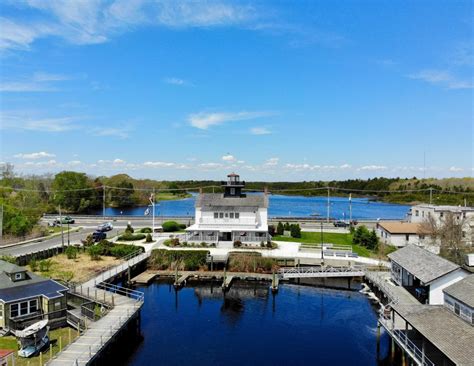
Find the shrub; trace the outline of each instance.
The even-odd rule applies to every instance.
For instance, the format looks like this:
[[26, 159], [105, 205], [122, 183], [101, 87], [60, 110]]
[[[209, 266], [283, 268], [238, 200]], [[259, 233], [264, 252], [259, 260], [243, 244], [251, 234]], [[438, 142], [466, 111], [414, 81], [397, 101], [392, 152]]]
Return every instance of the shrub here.
[[127, 226], [125, 230], [125, 233], [129, 233], [133, 234], [134, 233], [134, 229], [133, 228], [131, 225], [132, 224], [127, 224]]
[[134, 234], [126, 232], [126, 233], [118, 237], [118, 240], [121, 241], [129, 241], [142, 240], [146, 238], [146, 235], [142, 233]]
[[269, 258], [263, 258], [260, 253], [231, 253], [229, 257], [229, 270], [233, 271], [244, 272], [271, 272], [272, 270], [277, 264], [276, 260]]
[[41, 260], [39, 263], [39, 270], [42, 272], [48, 272], [53, 264], [51, 259], [47, 259], [45, 260]]
[[29, 263], [31, 270], [31, 271], [36, 272], [38, 269], [38, 261], [35, 259], [31, 259]]
[[147, 234], [148, 233], [152, 233], [152, 229], [148, 227], [146, 227], [141, 229], [138, 231], [141, 233]]
[[291, 235], [293, 238], [301, 238], [301, 230], [299, 224], [293, 224], [295, 225], [291, 225], [290, 229]]
[[268, 227], [268, 231], [269, 235], [274, 236], [276, 231], [275, 226], [273, 225], [269, 225]]
[[181, 245], [178, 238], [171, 238], [166, 240], [165, 240], [163, 244], [166, 246], [173, 247]]
[[233, 246], [236, 248], [238, 248], [242, 246], [242, 242], [238, 240], [236, 240], [235, 242], [234, 240]]
[[265, 243], [262, 241], [261, 240], [260, 247], [264, 248], [265, 247]]
[[65, 251], [65, 253], [68, 259], [76, 259], [77, 257], [78, 249], [76, 247], [72, 246], [68, 246]]
[[149, 264], [152, 269], [172, 269], [178, 267], [183, 270], [196, 270], [205, 265], [209, 251], [205, 250], [185, 251], [176, 250], [172, 251], [160, 249], [157, 249], [152, 251], [149, 261]]
[[186, 224], [179, 224], [179, 229], [182, 230], [186, 229]]
[[153, 241], [153, 239], [150, 233], [149, 232], [146, 236], [145, 242], [148, 243], [154, 242]]
[[70, 271], [66, 271], [58, 273], [58, 278], [66, 282], [67, 282], [71, 281], [74, 277], [74, 272]]
[[1, 260], [14, 264], [17, 264], [16, 259], [16, 257], [9, 255], [4, 255], [0, 257]]
[[174, 221], [167, 221], [163, 223], [162, 226], [164, 232], [175, 232], [180, 230], [180, 227], [178, 223]]
[[138, 251], [141, 251], [145, 250], [141, 247], [132, 245], [120, 244], [114, 244], [110, 249], [110, 255], [114, 257], [119, 258], [129, 255]]
[[268, 249], [269, 248], [273, 248], [273, 242], [272, 244], [271, 240], [268, 240], [266, 245]]
[[94, 245], [94, 240], [92, 234], [89, 234], [86, 238], [86, 239], [81, 242], [83, 243], [85, 247], [89, 247], [93, 245]]
[[291, 224], [290, 226], [289, 222], [286, 222], [284, 225], [284, 230], [289, 231], [291, 230]]
[[283, 235], [284, 233], [285, 228], [283, 224], [281, 223], [283, 222], [279, 222], [277, 226], [276, 233], [279, 235]]
[[102, 254], [102, 249], [100, 245], [94, 245], [88, 248], [88, 253], [90, 256], [92, 260], [96, 261], [100, 259], [100, 255]]

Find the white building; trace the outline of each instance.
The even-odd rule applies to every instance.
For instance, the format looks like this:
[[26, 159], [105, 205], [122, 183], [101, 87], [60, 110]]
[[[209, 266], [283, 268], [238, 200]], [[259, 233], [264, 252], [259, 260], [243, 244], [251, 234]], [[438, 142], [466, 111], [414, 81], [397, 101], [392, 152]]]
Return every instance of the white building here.
[[449, 215], [454, 215], [455, 219], [460, 220], [464, 220], [463, 229], [463, 236], [467, 244], [472, 245], [474, 244], [474, 207], [440, 205], [420, 204], [421, 205], [416, 205], [411, 208], [407, 216], [409, 222], [414, 223], [419, 223], [428, 222], [431, 218], [434, 219], [434, 223], [438, 225], [442, 224], [443, 220]]
[[262, 241], [266, 243], [270, 239], [268, 233], [268, 197], [266, 193], [262, 194], [243, 194], [242, 190], [245, 186], [245, 182], [240, 180], [239, 175], [233, 173], [228, 175], [228, 180], [221, 183], [225, 193], [200, 193], [196, 200], [195, 209], [195, 224], [187, 228], [186, 241], [214, 243], [221, 246], [230, 246], [237, 241], [248, 244], [260, 244]]
[[410, 244], [420, 246], [437, 254], [439, 253], [439, 245], [434, 245], [426, 227], [420, 223], [414, 223], [390, 221], [383, 221], [377, 223], [375, 230], [379, 238], [382, 243], [400, 248]]
[[409, 245], [388, 255], [391, 262], [391, 277], [394, 282], [405, 288], [420, 300], [421, 303], [426, 303], [432, 305], [442, 305], [444, 302], [443, 290], [449, 286], [461, 280], [470, 274], [459, 266], [433, 253], [415, 245]]

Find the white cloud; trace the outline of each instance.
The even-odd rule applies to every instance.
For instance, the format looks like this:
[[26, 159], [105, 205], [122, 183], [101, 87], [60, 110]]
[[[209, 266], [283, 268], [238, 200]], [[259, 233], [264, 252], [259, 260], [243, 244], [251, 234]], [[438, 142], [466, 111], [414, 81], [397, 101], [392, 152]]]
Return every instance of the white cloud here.
[[39, 82], [61, 81], [69, 80], [71, 79], [69, 76], [61, 74], [55, 74], [44, 72], [37, 72], [33, 74], [33, 80]]
[[425, 69], [407, 76], [412, 79], [421, 80], [429, 83], [435, 85], [441, 86], [448, 89], [471, 89], [473, 86], [472, 81], [467, 80], [463, 80], [453, 75], [450, 71], [430, 69]]
[[51, 168], [56, 167], [61, 165], [56, 161], [57, 160], [52, 159], [48, 161], [36, 162], [32, 162], [30, 161], [23, 164], [23, 165], [27, 167], [40, 168]]
[[223, 166], [223, 165], [219, 163], [215, 163], [209, 162], [211, 163], [202, 163], [198, 165], [200, 168], [207, 169], [215, 169], [222, 168]]
[[119, 127], [113, 127], [115, 128], [107, 127], [98, 127], [93, 129], [92, 128], [92, 133], [94, 136], [109, 137], [117, 137], [121, 139], [125, 139], [129, 137], [130, 132], [130, 128], [126, 127], [121, 128]]
[[69, 80], [70, 78], [69, 76], [58, 74], [53, 74], [42, 72], [36, 72], [30, 77], [26, 78], [26, 77], [21, 80], [14, 80], [16, 81], [9, 80], [5, 81], [0, 84], [0, 92], [54, 92], [60, 89], [54, 84], [60, 81]]
[[228, 154], [223, 156], [222, 155], [222, 160], [228, 162], [235, 162], [237, 159], [232, 155]]
[[266, 166], [274, 166], [278, 165], [280, 159], [276, 157], [274, 157], [269, 159], [263, 164]]
[[49, 158], [54, 157], [57, 155], [50, 153], [49, 153], [42, 151], [43, 152], [29, 153], [22, 153], [14, 155], [15, 158], [18, 158], [28, 160], [34, 160], [44, 158]]
[[172, 77], [168, 78], [165, 78], [164, 81], [165, 83], [173, 85], [182, 86], [190, 85], [191, 84], [187, 81], [183, 79]]
[[267, 135], [273, 133], [270, 130], [264, 127], [254, 127], [250, 129], [250, 133], [254, 135]]
[[228, 122], [238, 121], [245, 120], [249, 120], [272, 115], [274, 114], [273, 112], [263, 111], [255, 111], [251, 112], [243, 111], [238, 112], [201, 112], [189, 115], [188, 117], [188, 121], [190, 125], [196, 128], [205, 130], [212, 126], [219, 125]]
[[231, 26], [245, 23], [256, 17], [255, 8], [248, 6], [217, 1], [207, 2], [169, 1], [120, 0], [109, 2], [93, 0], [89, 1], [79, 1], [59, 0], [55, 1], [27, 0], [25, 4], [30, 7], [29, 11], [33, 16], [34, 21], [16, 21], [4, 17], [0, 18], [0, 49], [27, 49], [38, 39], [50, 36], [54, 36], [62, 38], [73, 44], [94, 44], [108, 41], [112, 36], [131, 30], [141, 25], [146, 26], [158, 26], [175, 28], [198, 27]]
[[156, 168], [165, 168], [174, 167], [177, 165], [174, 163], [170, 162], [152, 161], [148, 161], [143, 163], [143, 166], [147, 167]]
[[69, 161], [67, 164], [67, 165], [72, 166], [77, 166], [82, 164], [82, 162], [78, 160], [72, 160], [74, 161]]
[[77, 117], [64, 117], [50, 118], [32, 117], [33, 112], [25, 111], [2, 111], [0, 114], [0, 121], [1, 119], [0, 129], [8, 129], [47, 132], [62, 132], [76, 129], [80, 127], [76, 122], [81, 118]]
[[343, 169], [350, 169], [352, 166], [349, 164], [343, 164], [338, 168]]
[[450, 172], [460, 172], [464, 170], [465, 169], [459, 168], [461, 167], [451, 166], [449, 169]]
[[121, 164], [125, 164], [125, 161], [121, 159], [117, 158], [113, 160], [113, 164], [119, 165]]
[[386, 170], [387, 168], [386, 166], [376, 165], [366, 165], [368, 166], [363, 166], [358, 169], [361, 170], [372, 171], [377, 170]]

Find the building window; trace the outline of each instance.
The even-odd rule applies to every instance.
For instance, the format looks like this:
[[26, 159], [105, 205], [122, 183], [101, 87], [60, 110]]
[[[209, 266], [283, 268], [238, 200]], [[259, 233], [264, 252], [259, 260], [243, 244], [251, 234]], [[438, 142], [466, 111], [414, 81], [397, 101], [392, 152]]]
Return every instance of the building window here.
[[30, 300], [29, 303], [29, 312], [32, 313], [36, 312], [38, 310], [37, 305], [37, 301], [36, 299], [34, 300]]
[[459, 316], [460, 314], [460, 307], [459, 303], [455, 302], [454, 305], [454, 310], [455, 314]]
[[229, 212], [229, 216], [232, 220], [234, 218], [234, 214], [232, 211], [230, 214]]
[[239, 212], [235, 213], [235, 218], [238, 219], [239, 219], [239, 213], [237, 213]]
[[440, 212], [440, 217], [441, 219], [444, 215], [444, 213], [442, 212]]
[[406, 234], [405, 237], [406, 241], [409, 241], [409, 234]]
[[214, 214], [214, 219], [217, 219], [218, 218], [218, 214], [216, 211]]
[[21, 302], [20, 305], [20, 315], [23, 316], [28, 314], [28, 302]]
[[226, 211], [225, 216], [225, 218], [228, 218], [228, 213]]
[[19, 305], [17, 304], [12, 304], [10, 307], [10, 317], [13, 318], [18, 316], [19, 315], [18, 310], [19, 312]]
[[230, 195], [235, 195], [235, 188], [231, 188], [230, 191]]
[[416, 210], [415, 212], [415, 216], [417, 216], [418, 218], [419, 214], [419, 210]]
[[422, 211], [422, 217], [424, 217], [424, 211]]
[[15, 280], [21, 280], [22, 278], [22, 274], [20, 273], [15, 273]]
[[224, 217], [224, 215], [221, 211], [219, 214], [219, 218], [223, 219], [222, 218]]

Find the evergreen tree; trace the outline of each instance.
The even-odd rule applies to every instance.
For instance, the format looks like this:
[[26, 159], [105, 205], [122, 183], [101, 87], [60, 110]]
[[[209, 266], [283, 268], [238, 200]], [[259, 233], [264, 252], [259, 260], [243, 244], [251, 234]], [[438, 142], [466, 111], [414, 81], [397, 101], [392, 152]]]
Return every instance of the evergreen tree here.
[[283, 226], [282, 222], [278, 222], [276, 233], [279, 235], [283, 235], [284, 233], [284, 224]]

